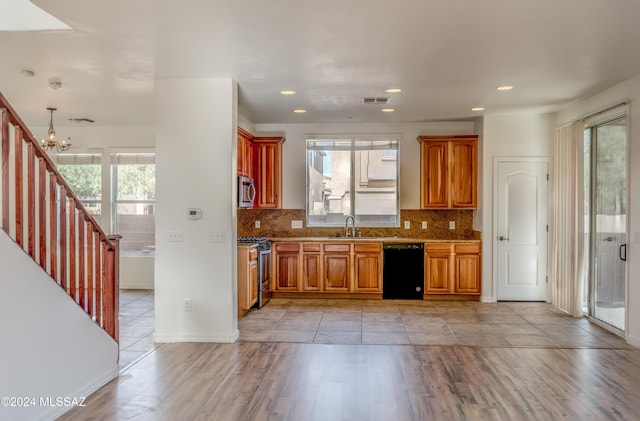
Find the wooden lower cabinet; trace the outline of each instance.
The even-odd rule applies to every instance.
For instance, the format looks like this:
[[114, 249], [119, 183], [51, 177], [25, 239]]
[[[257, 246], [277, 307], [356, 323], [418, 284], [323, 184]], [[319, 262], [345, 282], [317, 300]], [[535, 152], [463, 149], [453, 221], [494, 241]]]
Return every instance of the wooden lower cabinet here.
[[320, 243], [305, 243], [303, 246], [302, 262], [303, 266], [302, 277], [302, 291], [308, 291], [319, 292], [323, 290], [322, 285], [322, 262], [320, 250]]
[[460, 297], [478, 299], [481, 291], [481, 245], [476, 243], [466, 244], [427, 244], [425, 254], [425, 298], [431, 298], [444, 297], [453, 299]]
[[272, 281], [273, 290], [278, 291], [298, 291], [301, 285], [299, 272], [300, 266], [300, 252], [301, 248], [299, 243], [276, 243], [274, 248], [275, 250], [275, 276]]
[[351, 279], [350, 273], [351, 269], [351, 244], [322, 244], [323, 254], [323, 291], [346, 292], [350, 291], [351, 287], [350, 283]]
[[380, 295], [382, 290], [382, 243], [368, 243], [346, 242], [274, 242], [274, 253], [275, 276], [272, 282], [274, 292], [325, 293], [344, 294], [358, 293], [375, 294]]
[[238, 246], [237, 260], [238, 264], [237, 269], [238, 295], [238, 316], [244, 316], [258, 300], [258, 251], [257, 246], [250, 247]]
[[374, 244], [354, 244], [354, 286], [355, 292], [382, 292], [382, 244], [378, 243]]

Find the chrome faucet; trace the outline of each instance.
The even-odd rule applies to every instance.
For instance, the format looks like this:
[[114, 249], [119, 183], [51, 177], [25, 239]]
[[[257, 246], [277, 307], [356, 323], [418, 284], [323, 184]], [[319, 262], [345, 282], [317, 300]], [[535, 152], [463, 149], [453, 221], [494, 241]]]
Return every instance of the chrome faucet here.
[[348, 237], [350, 236], [349, 229], [349, 220], [351, 220], [352, 229], [352, 233], [351, 236], [354, 237], [356, 236], [355, 220], [353, 216], [352, 215], [348, 215], [345, 220], [345, 236]]

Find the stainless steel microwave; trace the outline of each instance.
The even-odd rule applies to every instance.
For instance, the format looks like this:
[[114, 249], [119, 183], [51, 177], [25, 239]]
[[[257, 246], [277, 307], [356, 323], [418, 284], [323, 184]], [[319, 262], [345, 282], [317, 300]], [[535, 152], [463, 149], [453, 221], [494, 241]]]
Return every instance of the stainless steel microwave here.
[[254, 202], [256, 191], [253, 179], [248, 177], [242, 176], [238, 176], [238, 208], [249, 208], [254, 206]]

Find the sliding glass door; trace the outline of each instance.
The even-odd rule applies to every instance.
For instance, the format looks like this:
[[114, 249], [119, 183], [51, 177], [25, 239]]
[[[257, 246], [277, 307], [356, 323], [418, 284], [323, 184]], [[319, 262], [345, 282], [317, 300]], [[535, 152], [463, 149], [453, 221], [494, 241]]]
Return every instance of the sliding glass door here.
[[590, 316], [621, 331], [625, 328], [626, 276], [627, 212], [627, 118], [624, 116], [589, 127], [585, 132], [585, 209], [587, 236], [589, 251], [589, 260], [588, 311]]

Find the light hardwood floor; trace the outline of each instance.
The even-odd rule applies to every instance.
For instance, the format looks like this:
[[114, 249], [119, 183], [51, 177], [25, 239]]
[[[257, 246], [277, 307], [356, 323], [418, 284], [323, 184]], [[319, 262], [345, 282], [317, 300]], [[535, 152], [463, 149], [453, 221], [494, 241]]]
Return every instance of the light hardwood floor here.
[[[163, 345], [123, 371], [121, 376], [88, 398], [85, 407], [75, 409], [60, 419], [66, 420], [358, 420], [529, 420], [640, 419], [640, 350], [631, 347], [619, 338], [581, 319], [573, 319], [541, 303], [459, 304], [423, 304], [410, 306], [429, 310], [417, 321], [432, 318], [446, 327], [454, 338], [476, 338], [461, 343], [432, 345], [329, 344], [313, 343], [321, 328], [325, 316], [350, 313], [336, 308], [334, 304], [273, 302], [270, 311], [282, 313], [271, 332], [277, 331], [278, 322], [290, 329], [297, 314], [300, 318], [299, 330], [312, 330], [317, 316], [303, 316], [322, 311], [313, 339], [302, 344], [263, 338], [259, 341], [245, 339], [234, 344], [181, 343]], [[365, 314], [410, 314], [404, 303], [360, 303], [360, 333], [365, 334]], [[521, 329], [528, 331], [526, 344], [511, 343]], [[401, 317], [404, 333], [415, 329], [409, 317]], [[354, 323], [333, 325], [355, 329]], [[400, 331], [398, 318], [390, 322]], [[492, 335], [503, 339], [488, 342]], [[266, 318], [268, 312], [254, 312]], [[470, 324], [466, 332], [462, 323]], [[430, 335], [428, 328], [423, 339]]]

